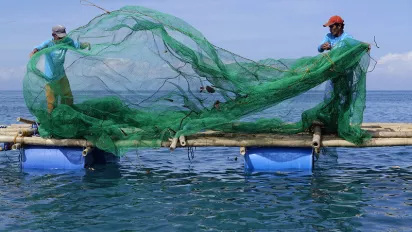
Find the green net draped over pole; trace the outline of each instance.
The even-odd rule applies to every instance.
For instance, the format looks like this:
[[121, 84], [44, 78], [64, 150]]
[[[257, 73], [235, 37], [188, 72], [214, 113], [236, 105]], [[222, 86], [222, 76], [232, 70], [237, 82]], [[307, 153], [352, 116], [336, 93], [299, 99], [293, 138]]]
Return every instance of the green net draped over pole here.
[[[39, 131], [42, 137], [88, 139], [101, 149], [120, 155], [133, 147], [158, 147], [170, 138], [193, 134], [205, 130], [215, 130], [224, 132], [296, 134], [308, 130], [314, 121], [323, 122], [325, 132], [334, 133], [347, 140], [358, 144], [371, 137], [359, 127], [362, 123], [366, 95], [365, 83], [367, 69], [369, 65], [368, 45], [357, 40], [345, 39], [329, 52], [310, 57], [295, 59], [268, 59], [255, 62], [213, 45], [197, 30], [179, 18], [142, 7], [128, 6], [113, 12], [96, 17], [86, 25], [72, 31], [67, 35], [72, 40], [63, 40], [55, 45], [37, 52], [28, 63], [24, 83], [24, 95], [27, 106], [40, 124]], [[334, 85], [328, 97], [324, 98], [319, 86], [326, 81], [331, 81]], [[92, 49], [76, 49], [69, 41], [89, 42]], [[46, 71], [45, 63], [49, 58], [53, 75]], [[64, 62], [59, 62], [56, 56], [64, 56]]]

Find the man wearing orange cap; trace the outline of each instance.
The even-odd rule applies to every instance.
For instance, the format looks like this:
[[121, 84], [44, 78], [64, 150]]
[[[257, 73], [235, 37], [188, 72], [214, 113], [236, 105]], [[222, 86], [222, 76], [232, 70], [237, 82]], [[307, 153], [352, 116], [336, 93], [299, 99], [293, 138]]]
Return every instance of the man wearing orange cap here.
[[353, 40], [353, 37], [345, 32], [344, 31], [344, 20], [339, 16], [336, 15], [331, 17], [327, 23], [323, 25], [325, 27], [329, 27], [330, 31], [330, 33], [326, 34], [323, 40], [319, 46], [318, 45], [318, 50], [319, 52], [323, 52], [326, 50], [330, 50], [338, 43], [343, 40], [347, 38], [352, 38]]
[[[330, 18], [328, 22], [323, 25], [325, 27], [329, 27], [330, 31], [330, 33], [326, 34], [323, 40], [319, 46], [318, 47], [318, 51], [321, 53], [327, 50], [330, 50], [334, 48], [341, 41], [345, 39], [349, 38], [353, 39], [353, 37], [345, 32], [344, 31], [344, 20], [339, 16], [335, 15]], [[333, 84], [330, 80], [326, 82], [326, 85], [324, 97], [325, 100], [330, 99], [333, 91]]]

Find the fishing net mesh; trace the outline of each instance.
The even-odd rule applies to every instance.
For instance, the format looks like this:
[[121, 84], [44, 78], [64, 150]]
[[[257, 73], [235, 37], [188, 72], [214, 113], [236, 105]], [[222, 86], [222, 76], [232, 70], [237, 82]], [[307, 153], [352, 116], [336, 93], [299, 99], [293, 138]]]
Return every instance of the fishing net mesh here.
[[[120, 155], [132, 147], [160, 147], [162, 142], [183, 135], [187, 136], [206, 130], [226, 132], [294, 134], [309, 130], [314, 121], [323, 123], [325, 132], [334, 133], [347, 140], [358, 144], [371, 137], [361, 127], [365, 105], [365, 78], [369, 64], [368, 45], [357, 40], [345, 39], [329, 52], [310, 57], [295, 59], [271, 59], [252, 61], [213, 45], [197, 30], [179, 18], [142, 7], [128, 6], [116, 11], [96, 17], [86, 25], [70, 32], [66, 39], [56, 41], [55, 45], [41, 50], [30, 59], [24, 81], [24, 96], [27, 106], [40, 124], [39, 130], [41, 137], [87, 139], [100, 149]], [[91, 49], [76, 49], [71, 41], [89, 42]], [[333, 85], [326, 97], [320, 87], [324, 82]], [[47, 61], [51, 67], [51, 74], [44, 69]], [[59, 67], [65, 68], [63, 72], [56, 71]]]

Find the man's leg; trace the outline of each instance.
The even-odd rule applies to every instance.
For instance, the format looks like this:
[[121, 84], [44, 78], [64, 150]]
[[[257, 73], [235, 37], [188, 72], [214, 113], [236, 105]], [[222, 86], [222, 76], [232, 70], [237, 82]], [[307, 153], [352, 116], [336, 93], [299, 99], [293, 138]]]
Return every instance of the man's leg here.
[[63, 78], [59, 80], [59, 86], [61, 93], [60, 95], [61, 99], [61, 104], [72, 105], [73, 105], [73, 96], [68, 79], [65, 75]]
[[56, 102], [56, 97], [55, 93], [52, 88], [49, 84], [46, 84], [45, 88], [46, 96], [47, 106], [49, 114], [50, 113], [53, 111], [55, 102]]

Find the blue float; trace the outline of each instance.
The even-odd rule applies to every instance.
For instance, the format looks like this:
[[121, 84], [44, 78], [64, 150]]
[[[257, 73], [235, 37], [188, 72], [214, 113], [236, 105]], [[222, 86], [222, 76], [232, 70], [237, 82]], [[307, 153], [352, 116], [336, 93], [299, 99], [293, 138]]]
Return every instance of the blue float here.
[[244, 157], [245, 163], [245, 172], [273, 172], [293, 170], [306, 171], [312, 171], [313, 165], [313, 153], [312, 148], [278, 147], [247, 147]]
[[119, 161], [119, 158], [110, 153], [105, 152], [96, 148], [94, 149], [85, 157], [82, 154], [83, 149], [78, 147], [61, 147], [39, 146], [24, 146], [21, 159], [23, 169], [56, 170], [77, 170], [86, 168], [98, 164], [103, 164], [117, 162]]

